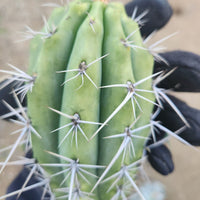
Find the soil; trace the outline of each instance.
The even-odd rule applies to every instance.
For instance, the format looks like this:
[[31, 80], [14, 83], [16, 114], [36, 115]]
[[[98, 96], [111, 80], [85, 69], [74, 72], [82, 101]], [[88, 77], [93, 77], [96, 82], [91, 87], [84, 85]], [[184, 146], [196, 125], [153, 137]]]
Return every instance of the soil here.
[[[42, 16], [48, 16], [52, 8], [42, 7], [41, 4], [49, 2], [44, 0], [0, 0], [0, 68], [3, 69], [7, 68], [7, 63], [10, 63], [24, 70], [27, 70], [29, 42], [16, 42], [23, 38], [20, 32], [25, 31], [25, 25], [31, 26], [34, 30], [38, 30], [43, 26]], [[167, 200], [198, 200], [200, 195], [199, 184], [200, 186], [200, 153], [173, 140], [172, 139], [168, 145], [173, 153], [173, 157], [175, 164], [175, 169], [174, 173], [166, 177], [161, 176], [157, 173], [146, 162], [146, 168], [150, 177], [155, 180], [159, 180], [166, 186], [167, 194]], [[168, 24], [160, 31], [156, 34], [154, 41], [158, 40], [170, 34], [178, 31], [178, 34], [163, 44], [169, 48], [166, 50], [177, 50], [177, 49], [189, 51], [200, 54], [200, 41], [199, 37], [200, 33], [200, 22], [198, 21], [200, 18], [200, 1], [196, 0], [169, 0], [174, 10], [174, 15]], [[9, 133], [16, 129], [11, 123], [0, 120], [0, 149], [4, 147], [7, 144], [12, 144], [15, 140], [15, 136], [10, 136]], [[8, 185], [18, 172], [21, 167], [8, 167], [0, 176], [0, 196], [4, 194]], [[177, 94], [177, 96], [186, 101], [189, 105], [200, 109], [200, 94], [182, 93]], [[0, 158], [1, 160], [5, 159], [5, 154], [0, 154]], [[59, 0], [51, 0], [51, 2], [58, 3]], [[15, 155], [20, 155], [20, 151]], [[0, 74], [0, 78], [4, 77]]]

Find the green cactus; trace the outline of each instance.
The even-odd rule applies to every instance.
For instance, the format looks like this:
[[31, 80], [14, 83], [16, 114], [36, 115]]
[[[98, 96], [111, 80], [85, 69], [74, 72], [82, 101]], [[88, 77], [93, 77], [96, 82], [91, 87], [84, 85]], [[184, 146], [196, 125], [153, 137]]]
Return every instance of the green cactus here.
[[[33, 149], [34, 158], [50, 175], [51, 195], [59, 196], [63, 194], [63, 199], [122, 199], [131, 195], [133, 190], [137, 191], [141, 199], [145, 198], [135, 182], [135, 177], [138, 167], [143, 161], [144, 146], [150, 133], [150, 129], [154, 126], [164, 130], [169, 134], [174, 134], [161, 125], [153, 121], [151, 117], [156, 98], [152, 86], [152, 78], [157, 76], [161, 73], [153, 74], [154, 59], [151, 50], [145, 46], [141, 37], [138, 24], [126, 15], [123, 4], [117, 3], [110, 3], [99, 1], [75, 1], [63, 8], [56, 8], [42, 31], [36, 34], [29, 28], [29, 32], [33, 34], [28, 75], [24, 76], [27, 80], [25, 85], [15, 92], [22, 93], [22, 99], [27, 91], [31, 89], [28, 93], [28, 113], [29, 119], [26, 124], [26, 128], [19, 138], [15, 146], [16, 147], [27, 130], [33, 134], [28, 136], [27, 145]], [[11, 153], [1, 170], [1, 172], [9, 160]], [[28, 118], [23, 112], [24, 119]]]
[[[56, 25], [56, 31], [47, 38], [36, 37], [31, 43], [32, 53], [30, 61], [29, 74], [36, 77], [32, 93], [28, 94], [28, 111], [33, 126], [43, 139], [34, 134], [32, 138], [34, 157], [41, 163], [66, 163], [59, 160], [59, 156], [48, 155], [44, 150], [52, 152], [71, 159], [80, 164], [91, 165], [87, 171], [96, 175], [96, 170], [100, 165], [108, 168], [99, 170], [98, 174], [102, 180], [121, 170], [122, 165], [127, 166], [141, 159], [144, 145], [149, 133], [149, 122], [153, 107], [152, 103], [147, 101], [154, 101], [154, 95], [150, 92], [141, 92], [140, 89], [151, 91], [151, 82], [153, 63], [153, 58], [143, 45], [138, 26], [133, 20], [127, 17], [123, 5], [116, 3], [106, 3], [98, 1], [96, 2], [72, 2], [65, 13], [64, 8], [59, 8], [54, 11], [49, 23], [49, 27]], [[78, 180], [72, 180], [76, 173], [72, 168], [71, 174], [64, 184], [67, 187], [75, 187], [78, 181], [81, 191], [90, 192], [97, 181], [96, 177], [85, 174], [85, 178], [89, 179], [90, 185], [78, 173]], [[110, 199], [116, 194], [116, 187], [106, 192], [114, 180], [109, 180], [104, 184], [100, 184], [98, 188], [98, 196], [95, 189], [95, 199]], [[137, 102], [145, 112], [137, 122], [131, 126], [141, 112], [136, 103]], [[60, 168], [47, 169], [51, 174], [59, 172]], [[131, 131], [140, 127], [145, 127], [133, 134]], [[121, 133], [125, 135], [106, 139], [104, 137], [116, 136]], [[53, 187], [59, 187], [59, 180], [56, 180]], [[107, 86], [110, 88], [100, 89], [99, 86]], [[125, 184], [124, 180], [120, 180], [119, 185]], [[144, 79], [142, 83], [137, 86], [137, 82]], [[97, 124], [104, 122], [99, 129]], [[132, 48], [129, 41], [134, 41]], [[69, 173], [65, 172], [62, 178]]]

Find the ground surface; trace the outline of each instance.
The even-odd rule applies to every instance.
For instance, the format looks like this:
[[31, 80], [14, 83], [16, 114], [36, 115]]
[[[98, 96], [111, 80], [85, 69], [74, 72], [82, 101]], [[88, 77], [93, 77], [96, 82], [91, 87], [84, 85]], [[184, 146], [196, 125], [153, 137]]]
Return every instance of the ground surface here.
[[[6, 63], [11, 63], [25, 70], [28, 62], [28, 42], [18, 43], [14, 43], [21, 38], [20, 31], [24, 31], [24, 25], [30, 25], [35, 30], [39, 30], [42, 25], [42, 15], [47, 15], [51, 9], [42, 7], [40, 5], [49, 1], [39, 0], [0, 0], [0, 68], [6, 68]], [[167, 191], [167, 200], [198, 200], [200, 195], [199, 184], [200, 186], [200, 153], [193, 150], [175, 141], [171, 141], [169, 145], [170, 149], [172, 150], [176, 168], [174, 173], [167, 177], [163, 177], [154, 172], [148, 164], [146, 167], [150, 176], [154, 179], [159, 179], [166, 185]], [[200, 8], [200, 1], [196, 0], [169, 0], [174, 10], [174, 15], [168, 25], [161, 31], [157, 35], [155, 41], [165, 36], [178, 31], [178, 35], [165, 42], [165, 46], [170, 50], [180, 49], [194, 52], [200, 54], [200, 41], [199, 37], [200, 33], [200, 21], [199, 23], [200, 16], [199, 12]], [[12, 144], [15, 138], [7, 134], [16, 128], [12, 126], [7, 122], [0, 121], [0, 148], [4, 147], [7, 144]], [[7, 186], [19, 169], [15, 167], [11, 168], [7, 168], [0, 176], [0, 196], [4, 193]], [[187, 101], [192, 106], [200, 109], [200, 94], [189, 94], [183, 93], [178, 95], [181, 98]], [[49, 0], [52, 2], [59, 2], [55, 0]], [[0, 155], [2, 159], [6, 155]], [[2, 74], [0, 74], [0, 78], [2, 78]]]

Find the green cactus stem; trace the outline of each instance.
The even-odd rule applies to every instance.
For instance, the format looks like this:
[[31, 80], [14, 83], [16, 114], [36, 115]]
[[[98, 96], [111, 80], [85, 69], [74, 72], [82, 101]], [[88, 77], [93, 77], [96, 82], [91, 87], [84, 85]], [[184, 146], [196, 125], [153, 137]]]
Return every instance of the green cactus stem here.
[[[58, 188], [62, 181], [64, 187], [69, 187], [69, 199], [72, 199], [74, 188], [78, 187], [82, 191], [89, 193], [93, 187], [95, 199], [111, 199], [117, 192], [116, 186], [126, 184], [127, 178], [124, 178], [107, 192], [108, 188], [112, 185], [113, 180], [106, 181], [104, 185], [100, 182], [118, 172], [124, 166], [130, 165], [141, 159], [145, 142], [149, 134], [149, 122], [153, 107], [154, 97], [151, 86], [153, 58], [143, 45], [138, 26], [135, 22], [127, 17], [123, 6], [119, 3], [106, 3], [98, 1], [96, 2], [74, 2], [70, 3], [65, 14], [61, 8], [55, 10], [52, 16], [48, 26], [56, 26], [56, 31], [47, 37], [39, 35], [31, 42], [32, 52], [30, 61], [29, 74], [36, 77], [32, 93], [28, 94], [28, 112], [34, 128], [40, 133], [41, 139], [33, 135], [32, 140], [34, 156], [40, 163], [60, 163], [64, 171], [61, 178], [53, 179], [53, 188]], [[50, 174], [58, 173], [62, 168], [45, 167]], [[70, 166], [68, 170], [62, 166], [67, 162], [57, 155], [68, 158]], [[134, 41], [132, 49], [129, 45], [130, 41]], [[107, 166], [104, 170], [100, 168], [96, 174], [96, 169]], [[122, 132], [125, 136], [116, 136]], [[131, 177], [136, 173], [135, 169], [130, 176]], [[135, 124], [132, 123], [141, 115]], [[88, 169], [83, 165], [91, 165]], [[144, 127], [134, 132], [138, 127]], [[97, 175], [101, 177], [97, 182]], [[105, 86], [109, 88], [99, 88]], [[56, 153], [52, 154], [44, 151]], [[144, 113], [140, 114], [142, 109]]]
[[[140, 34], [140, 27], [135, 21], [127, 16], [123, 5], [119, 3], [109, 3], [101, 1], [71, 1], [67, 7], [56, 8], [53, 12], [48, 21], [44, 20], [46, 26], [38, 33], [27, 27], [30, 34], [27, 38], [32, 38], [28, 75], [12, 65], [9, 66], [16, 72], [1, 70], [14, 76], [11, 80], [19, 80], [19, 88], [13, 91], [22, 95], [22, 100], [27, 93], [28, 117], [24, 111], [18, 113], [5, 102], [6, 106], [15, 114], [19, 120], [15, 122], [24, 126], [21, 133], [9, 154], [0, 171], [1, 173], [12, 157], [13, 153], [24, 137], [26, 137], [26, 150], [32, 148], [35, 160], [28, 161], [33, 171], [37, 172], [41, 180], [30, 188], [45, 186], [45, 192], [51, 195], [51, 199], [59, 198], [73, 200], [77, 199], [116, 200], [125, 199], [132, 195], [134, 190], [142, 200], [146, 199], [136, 184], [135, 176], [138, 170], [138, 166], [142, 165], [144, 158], [143, 154], [145, 145], [151, 132], [154, 136], [155, 129], [160, 129], [184, 143], [190, 145], [177, 135], [166, 128], [158, 122], [154, 121], [159, 109], [153, 115], [153, 106], [161, 107], [160, 97], [168, 102], [186, 124], [186, 120], [172, 102], [157, 85], [161, 81], [167, 76], [160, 72], [153, 75], [154, 56], [156, 55], [152, 48], [147, 48]], [[23, 188], [13, 194], [19, 194], [30, 187], [26, 187], [27, 180]], [[19, 109], [23, 109], [15, 93], [15, 96]], [[48, 172], [49, 176], [45, 175], [43, 169]], [[156, 98], [159, 104], [156, 103]]]

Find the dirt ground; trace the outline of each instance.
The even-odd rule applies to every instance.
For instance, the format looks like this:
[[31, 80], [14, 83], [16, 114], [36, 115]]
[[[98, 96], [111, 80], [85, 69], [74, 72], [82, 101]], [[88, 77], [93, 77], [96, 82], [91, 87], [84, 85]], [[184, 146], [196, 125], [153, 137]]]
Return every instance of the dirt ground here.
[[[39, 30], [42, 26], [42, 15], [47, 16], [52, 8], [41, 7], [40, 5], [49, 1], [41, 0], [0, 0], [0, 68], [4, 70], [7, 66], [7, 63], [11, 63], [16, 66], [22, 69], [26, 69], [28, 61], [28, 52], [29, 42], [15, 43], [22, 38], [20, 32], [25, 30], [24, 26], [27, 25], [31, 26], [35, 30]], [[200, 153], [191, 149], [176, 141], [172, 140], [168, 145], [173, 153], [173, 158], [175, 162], [175, 172], [167, 177], [164, 177], [158, 174], [147, 164], [145, 165], [149, 175], [152, 179], [159, 180], [166, 186], [167, 192], [167, 200], [200, 200], [200, 192], [199, 188], [200, 184]], [[171, 20], [165, 28], [158, 32], [155, 41], [170, 34], [178, 31], [178, 34], [163, 44], [169, 49], [167, 50], [174, 50], [178, 49], [185, 50], [200, 54], [200, 41], [199, 37], [200, 33], [200, 22], [198, 21], [200, 18], [200, 0], [169, 0], [174, 10], [174, 14]], [[8, 134], [16, 129], [7, 122], [0, 121], [0, 149], [2, 148], [7, 144], [13, 144], [15, 137]], [[8, 167], [0, 176], [0, 196], [4, 194], [7, 186], [19, 169], [18, 167]], [[200, 94], [195, 94], [179, 93], [178, 97], [185, 100], [189, 105], [200, 109]], [[0, 155], [0, 159], [4, 159], [5, 155]], [[59, 2], [59, 0], [49, 0], [52, 2]], [[2, 78], [2, 74], [0, 74], [0, 78]]]

